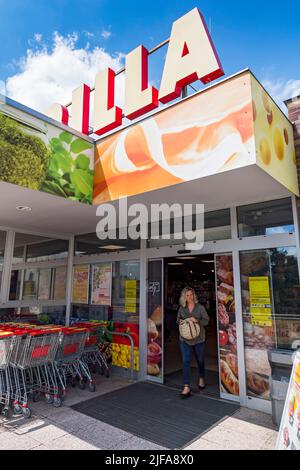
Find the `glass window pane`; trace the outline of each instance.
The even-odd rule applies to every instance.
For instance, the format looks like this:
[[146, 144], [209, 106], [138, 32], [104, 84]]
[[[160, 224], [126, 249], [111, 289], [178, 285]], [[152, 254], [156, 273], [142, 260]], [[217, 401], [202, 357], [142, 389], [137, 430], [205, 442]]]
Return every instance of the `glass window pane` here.
[[23, 291], [23, 300], [36, 300], [37, 298], [38, 281], [39, 275], [39, 271], [36, 269], [26, 269], [25, 272], [24, 276]]
[[248, 395], [265, 399], [269, 399], [269, 377], [271, 372], [268, 357], [268, 350], [273, 348], [284, 349], [291, 349], [294, 341], [300, 341], [300, 291], [298, 267], [296, 248], [289, 248], [265, 249], [240, 253], [240, 257], [244, 330], [247, 385]]
[[68, 245], [69, 245], [67, 240], [53, 240], [45, 242], [33, 244], [27, 246], [27, 258], [26, 256], [28, 262], [35, 262], [48, 261], [62, 259], [66, 259], [68, 256]]
[[38, 243], [43, 241], [47, 241], [50, 239], [46, 238], [29, 234], [16, 233], [15, 236], [14, 248], [13, 257], [13, 264], [19, 264], [24, 262], [24, 256], [26, 249], [26, 245], [29, 245], [34, 243]]
[[[183, 245], [187, 243], [191, 243], [191, 240], [184, 236], [182, 232], [185, 227], [192, 227], [194, 237], [201, 235], [200, 230], [197, 231], [196, 216], [191, 217], [187, 217], [184, 219], [172, 219], [168, 221], [157, 223], [152, 223], [153, 227], [159, 225], [159, 230], [157, 227], [157, 232], [161, 238], [157, 239], [153, 238], [148, 240], [148, 248], [160, 247], [165, 246]], [[208, 212], [204, 214], [204, 239], [206, 242], [211, 241], [225, 240], [231, 238], [231, 224], [230, 209], [220, 210], [221, 211]], [[181, 237], [174, 237], [174, 234], [182, 233]], [[169, 235], [168, 239], [163, 239], [161, 235]], [[180, 232], [178, 231], [180, 227]]]
[[100, 240], [97, 236], [95, 232], [91, 234], [82, 235], [75, 237], [75, 256], [81, 256], [117, 252], [138, 250], [140, 247], [140, 240], [131, 240], [127, 235], [127, 239], [123, 240], [119, 239], [118, 232], [115, 240], [112, 234], [112, 239], [108, 240]]
[[292, 201], [289, 197], [285, 199], [239, 207], [237, 210], [239, 234], [239, 237], [246, 237], [272, 235], [282, 233], [294, 233], [295, 229], [293, 219]]
[[3, 266], [4, 260], [5, 245], [6, 241], [6, 232], [2, 231], [0, 231], [0, 266]]
[[21, 281], [22, 271], [14, 270], [11, 273], [11, 280], [10, 287], [9, 300], [11, 301], [15, 301], [20, 299], [20, 289]]

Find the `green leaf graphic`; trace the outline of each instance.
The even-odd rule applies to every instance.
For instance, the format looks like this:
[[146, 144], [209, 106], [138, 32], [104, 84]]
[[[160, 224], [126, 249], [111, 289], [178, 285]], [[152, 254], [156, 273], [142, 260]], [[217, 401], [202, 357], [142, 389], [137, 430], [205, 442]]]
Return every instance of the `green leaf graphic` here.
[[72, 153], [78, 154], [92, 148], [92, 145], [88, 142], [78, 138], [72, 142], [71, 147], [70, 149]]
[[81, 170], [76, 169], [71, 175], [72, 184], [76, 187], [76, 192], [78, 191], [84, 195], [87, 196], [91, 194], [93, 186], [93, 183], [91, 178], [87, 171]]
[[65, 131], [63, 132], [59, 135], [59, 139], [63, 142], [68, 143], [66, 144], [71, 144], [73, 138], [72, 134], [69, 133]]
[[83, 170], [88, 170], [90, 162], [88, 157], [83, 154], [80, 154], [76, 159], [75, 163], [77, 168]]

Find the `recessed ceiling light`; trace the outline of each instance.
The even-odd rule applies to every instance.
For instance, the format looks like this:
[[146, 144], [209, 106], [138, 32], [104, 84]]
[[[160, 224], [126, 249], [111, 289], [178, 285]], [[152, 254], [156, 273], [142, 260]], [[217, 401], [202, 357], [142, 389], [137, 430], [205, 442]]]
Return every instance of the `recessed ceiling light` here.
[[108, 246], [103, 246], [100, 248], [107, 250], [111, 250], [111, 251], [115, 250], [119, 250], [124, 249], [127, 247], [116, 245], [106, 245]]
[[168, 263], [169, 266], [181, 266], [184, 264], [182, 263], [177, 263], [173, 262], [175, 263]]
[[202, 263], [205, 263], [210, 264], [211, 262], [211, 264], [216, 262], [213, 260], [201, 260]]
[[32, 210], [32, 208], [28, 206], [24, 206], [20, 205], [21, 206], [17, 206], [16, 209], [17, 211], [24, 212], [31, 212]]
[[183, 260], [193, 260], [197, 258], [195, 257], [178, 257], [178, 259]]

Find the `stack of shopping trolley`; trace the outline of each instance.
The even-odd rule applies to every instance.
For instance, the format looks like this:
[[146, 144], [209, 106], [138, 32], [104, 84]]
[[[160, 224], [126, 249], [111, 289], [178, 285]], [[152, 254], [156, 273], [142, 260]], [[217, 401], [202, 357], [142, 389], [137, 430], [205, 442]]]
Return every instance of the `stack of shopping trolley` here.
[[35, 402], [40, 400], [43, 395], [47, 403], [57, 407], [61, 407], [66, 395], [68, 385], [79, 386], [82, 390], [87, 386], [92, 393], [96, 390], [91, 373], [95, 366], [100, 366], [101, 372], [109, 376], [109, 370], [106, 361], [101, 355], [98, 344], [100, 325], [87, 323], [71, 327], [46, 326], [40, 327], [32, 325], [11, 323], [9, 324], [0, 324], [0, 403], [2, 415], [8, 416], [11, 408], [15, 414], [28, 418], [32, 415], [28, 403], [29, 399]]

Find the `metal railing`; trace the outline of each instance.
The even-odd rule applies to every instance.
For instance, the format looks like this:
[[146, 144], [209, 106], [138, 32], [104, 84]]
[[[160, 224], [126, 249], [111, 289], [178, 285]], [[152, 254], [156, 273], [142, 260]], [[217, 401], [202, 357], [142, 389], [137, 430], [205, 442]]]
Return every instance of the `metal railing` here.
[[134, 343], [133, 339], [129, 334], [120, 332], [111, 331], [105, 328], [101, 329], [102, 334], [112, 335], [124, 337], [128, 338], [130, 342], [131, 347], [130, 362], [130, 380], [133, 381], [134, 381]]

